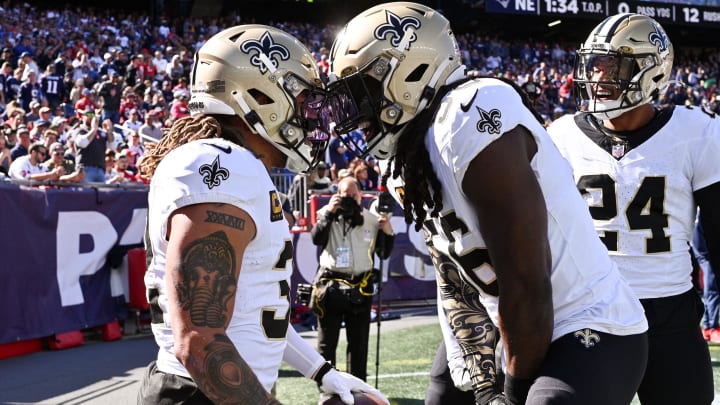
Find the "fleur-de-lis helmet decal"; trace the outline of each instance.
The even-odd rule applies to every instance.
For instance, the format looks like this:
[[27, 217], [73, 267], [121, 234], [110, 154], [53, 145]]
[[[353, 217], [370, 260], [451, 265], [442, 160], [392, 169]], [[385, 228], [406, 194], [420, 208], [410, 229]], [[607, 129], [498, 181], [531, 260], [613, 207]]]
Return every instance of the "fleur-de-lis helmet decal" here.
[[209, 189], [211, 189], [221, 184], [221, 182], [228, 179], [230, 174], [228, 170], [220, 165], [220, 159], [218, 154], [211, 164], [204, 164], [200, 166], [198, 170], [203, 179], [203, 183], [207, 185]]
[[[421, 23], [419, 19], [411, 16], [400, 17], [394, 14], [390, 10], [386, 10], [386, 15], [387, 23], [380, 25], [375, 29], [374, 34], [375, 38], [382, 40], [388, 38], [392, 46], [397, 48], [401, 46], [401, 41], [409, 28], [416, 30], [421, 27]], [[406, 50], [410, 49], [411, 44], [417, 40], [417, 35], [413, 32], [408, 39], [404, 48]]]
[[656, 46], [658, 50], [658, 53], [663, 54], [669, 50], [670, 46], [670, 42], [669, 38], [663, 29], [656, 23], [652, 24], [654, 31], [650, 32], [648, 36], [648, 42]]
[[275, 43], [271, 34], [266, 31], [259, 40], [253, 39], [245, 40], [240, 46], [240, 50], [245, 53], [251, 55], [250, 60], [251, 64], [259, 69], [261, 73], [265, 74], [268, 70], [268, 67], [261, 58], [267, 57], [274, 68], [279, 68], [279, 60], [284, 61], [289, 59], [290, 53], [288, 49], [281, 44]]
[[311, 112], [311, 107], [297, 105], [301, 94], [320, 94], [322, 84], [317, 64], [312, 54], [298, 39], [278, 28], [259, 24], [248, 24], [230, 27], [214, 35], [197, 51], [191, 74], [191, 98], [188, 107], [192, 114], [207, 114], [234, 115], [241, 119], [255, 135], [259, 135], [287, 157], [285, 167], [294, 172], [306, 171], [316, 163], [318, 154], [313, 148], [317, 145], [306, 142], [310, 129], [303, 120]]

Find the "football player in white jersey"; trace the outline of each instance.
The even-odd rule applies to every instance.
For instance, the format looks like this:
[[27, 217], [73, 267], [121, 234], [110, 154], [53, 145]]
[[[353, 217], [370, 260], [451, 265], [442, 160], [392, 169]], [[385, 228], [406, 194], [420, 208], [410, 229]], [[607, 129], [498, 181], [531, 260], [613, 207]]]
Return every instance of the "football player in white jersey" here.
[[322, 95], [319, 73], [310, 52], [295, 38], [276, 28], [259, 25], [241, 25], [219, 32], [198, 50], [192, 72], [190, 109], [194, 115], [176, 121], [168, 133], [142, 160], [142, 171], [150, 177], [148, 235], [151, 259], [145, 278], [152, 315], [152, 329], [159, 348], [157, 360], [149, 365], [137, 398], [140, 404], [175, 403], [209, 404], [214, 403], [255, 404], [279, 403], [270, 393], [283, 359], [306, 376], [314, 379], [324, 393], [337, 393], [346, 404], [354, 403], [352, 391], [369, 391], [382, 398], [382, 394], [355, 377], [335, 370], [289, 325], [292, 243], [279, 195], [268, 174], [272, 167], [285, 167], [294, 171], [310, 170], [317, 162], [325, 147], [326, 137], [314, 137], [313, 124]]
[[[426, 231], [426, 242], [434, 260], [444, 309], [465, 357], [478, 403], [579, 404], [627, 404], [632, 400], [645, 368], [647, 348], [647, 324], [640, 302], [623, 279], [594, 231], [587, 207], [575, 187], [570, 169], [518, 88], [494, 78], [469, 79], [448, 20], [434, 9], [415, 3], [395, 2], [378, 5], [358, 14], [339, 33], [330, 52], [330, 78], [328, 102], [336, 132], [345, 133], [359, 127], [365, 130], [369, 152], [382, 159], [394, 158], [392, 176], [403, 181], [405, 220]], [[503, 395], [496, 378], [495, 345], [498, 327], [502, 338], [507, 362]]]
[[[705, 229], [713, 230], [707, 239], [712, 261], [717, 263], [720, 247], [720, 118], [700, 107], [668, 106], [655, 108], [653, 100], [667, 89], [674, 57], [673, 47], [663, 28], [652, 18], [638, 14], [617, 14], [606, 19], [595, 27], [577, 52], [574, 74], [574, 85], [579, 105], [585, 104], [588, 110], [560, 118], [549, 126], [551, 137], [572, 166], [576, 183], [590, 208], [596, 229], [614, 261], [643, 304], [649, 325], [649, 343], [648, 366], [638, 393], [641, 404], [710, 404], [714, 398], [713, 378], [709, 352], [700, 329], [702, 304], [691, 280], [692, 267], [689, 247], [694, 227], [696, 207], [700, 207], [700, 219]], [[689, 374], [678, 370], [693, 370]]]

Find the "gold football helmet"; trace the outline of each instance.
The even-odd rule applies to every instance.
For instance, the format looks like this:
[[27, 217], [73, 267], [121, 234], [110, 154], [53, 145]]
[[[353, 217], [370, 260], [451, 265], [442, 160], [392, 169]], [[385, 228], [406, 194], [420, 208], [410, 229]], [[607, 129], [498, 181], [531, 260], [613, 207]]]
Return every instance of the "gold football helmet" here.
[[577, 52], [574, 70], [574, 89], [578, 107], [586, 103], [587, 110], [600, 119], [612, 119], [639, 105], [649, 103], [668, 87], [674, 56], [673, 46], [663, 28], [653, 19], [642, 14], [625, 13], [609, 17], [595, 27]]
[[[261, 25], [242, 25], [223, 30], [212, 37], [197, 51], [191, 75], [191, 97], [188, 107], [192, 114], [202, 113], [239, 116], [251, 130], [260, 135], [288, 157], [286, 167], [293, 171], [307, 171], [323, 158], [327, 136], [317, 130], [317, 111], [322, 102], [323, 96], [322, 84], [316, 62], [306, 47], [292, 36], [277, 28]], [[297, 105], [300, 94], [302, 100], [302, 105]]]
[[335, 131], [341, 134], [360, 128], [365, 131], [367, 148], [361, 155], [371, 153], [379, 158], [384, 159], [394, 155], [397, 138], [404, 125], [425, 108], [432, 100], [438, 87], [444, 85], [455, 74], [462, 78], [464, 71], [458, 46], [448, 20], [438, 12], [424, 5], [408, 2], [392, 2], [375, 6], [354, 17], [336, 37], [330, 53], [330, 79], [327, 111], [331, 116]]

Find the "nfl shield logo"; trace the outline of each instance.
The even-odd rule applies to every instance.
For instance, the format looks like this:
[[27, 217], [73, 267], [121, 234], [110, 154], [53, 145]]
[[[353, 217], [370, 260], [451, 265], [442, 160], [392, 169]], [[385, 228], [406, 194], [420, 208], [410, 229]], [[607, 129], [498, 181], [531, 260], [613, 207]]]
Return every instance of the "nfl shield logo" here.
[[626, 145], [617, 143], [612, 145], [612, 155], [616, 158], [620, 158], [624, 156], [625, 152], [625, 146]]

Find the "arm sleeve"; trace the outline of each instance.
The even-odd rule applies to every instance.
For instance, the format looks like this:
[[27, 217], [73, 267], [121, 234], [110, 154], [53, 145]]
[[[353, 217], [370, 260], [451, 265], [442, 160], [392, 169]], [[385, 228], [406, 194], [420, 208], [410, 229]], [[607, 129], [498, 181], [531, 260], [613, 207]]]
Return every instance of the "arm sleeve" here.
[[706, 244], [707, 259], [716, 276], [716, 281], [720, 276], [720, 182], [718, 182], [696, 191], [694, 194], [695, 199], [700, 209], [699, 217], [699, 221], [702, 227]]
[[283, 360], [297, 370], [307, 378], [313, 378], [323, 365], [327, 363], [325, 359], [304, 340], [295, 330], [292, 326], [288, 326], [287, 343], [283, 356]]
[[442, 305], [441, 295], [439, 286], [437, 286], [437, 306], [439, 321], [444, 343], [446, 348], [446, 356], [448, 361], [454, 358], [462, 358], [462, 352], [458, 343], [450, 327], [449, 322]]

